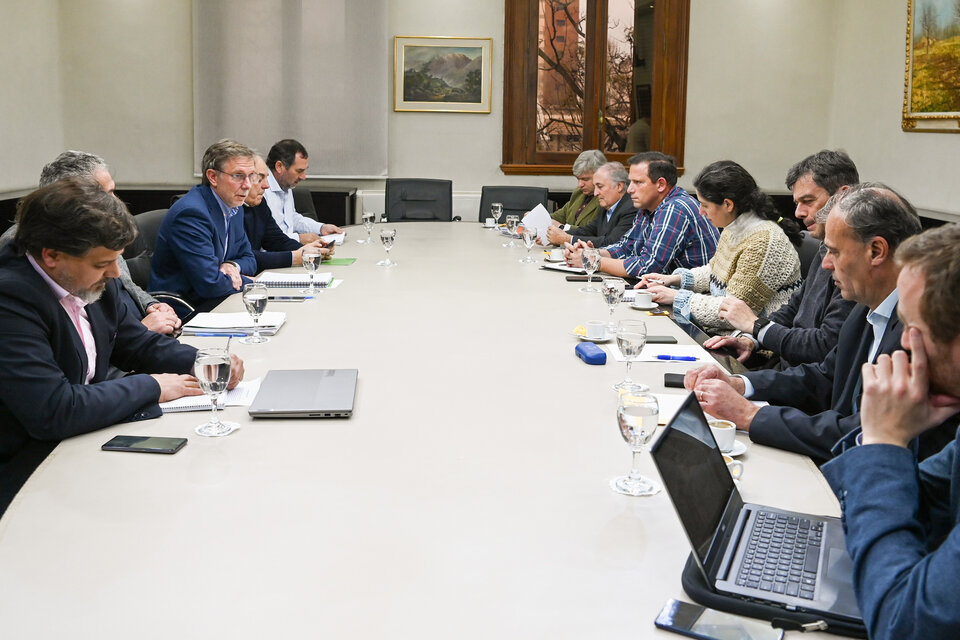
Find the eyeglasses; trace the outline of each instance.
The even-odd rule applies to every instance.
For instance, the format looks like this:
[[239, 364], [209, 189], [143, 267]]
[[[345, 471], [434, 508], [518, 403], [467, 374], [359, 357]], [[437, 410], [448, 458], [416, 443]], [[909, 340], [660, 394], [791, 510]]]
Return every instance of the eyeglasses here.
[[245, 180], [249, 180], [251, 184], [259, 184], [266, 176], [266, 174], [258, 173], [245, 174], [243, 173], [231, 173], [229, 174], [220, 170], [215, 170], [217, 172], [227, 176], [237, 183], [242, 184]]

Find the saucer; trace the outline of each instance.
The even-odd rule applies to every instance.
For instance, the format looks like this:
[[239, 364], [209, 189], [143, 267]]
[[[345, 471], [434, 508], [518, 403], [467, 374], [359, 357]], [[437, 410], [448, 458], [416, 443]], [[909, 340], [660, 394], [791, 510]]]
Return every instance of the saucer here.
[[652, 303], [649, 305], [642, 305], [631, 303], [631, 307], [635, 309], [642, 310], [651, 310], [656, 309], [659, 307], [658, 303]]
[[748, 449], [746, 445], [742, 442], [738, 440], [739, 441], [735, 441], [733, 448], [728, 452], [724, 452], [723, 451], [724, 455], [728, 455], [732, 457], [736, 457], [746, 453]]
[[557, 259], [553, 259], [548, 256], [547, 256], [543, 258], [544, 261], [550, 263], [560, 263], [564, 262], [564, 258]]
[[596, 343], [603, 343], [609, 341], [616, 335], [608, 331], [604, 337], [600, 338], [591, 338], [584, 335], [573, 333], [579, 340], [584, 341]]
[[495, 225], [489, 225], [485, 224], [484, 223], [483, 228], [487, 229], [491, 229], [495, 228]]

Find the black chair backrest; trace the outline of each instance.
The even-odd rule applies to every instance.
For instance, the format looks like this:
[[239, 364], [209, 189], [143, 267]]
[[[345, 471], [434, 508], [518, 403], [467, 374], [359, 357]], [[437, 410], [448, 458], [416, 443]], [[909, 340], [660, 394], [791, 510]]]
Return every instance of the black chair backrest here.
[[150, 275], [150, 253], [142, 253], [139, 255], [125, 260], [126, 264], [130, 271], [131, 278], [136, 285], [145, 291], [148, 290]]
[[293, 187], [292, 192], [293, 192], [294, 206], [295, 210], [300, 213], [315, 220], [319, 220], [318, 216], [311, 192], [309, 188], [301, 185]]
[[820, 249], [821, 241], [813, 237], [807, 230], [801, 232], [803, 236], [803, 241], [798, 251], [801, 265], [801, 272], [803, 277], [806, 277], [810, 266], [814, 259]]
[[130, 258], [138, 256], [145, 253], [152, 255], [160, 226], [168, 210], [169, 209], [158, 209], [137, 214], [134, 219], [139, 231], [137, 239], [126, 248], [123, 254], [125, 258]]
[[452, 180], [420, 179], [393, 179], [387, 178], [386, 182], [385, 205], [387, 218], [389, 222], [402, 221], [424, 221], [431, 220], [452, 221]]
[[538, 204], [542, 204], [546, 209], [548, 202], [548, 189], [539, 187], [515, 186], [482, 186], [479, 214], [479, 222], [484, 222], [487, 217], [491, 217], [490, 207], [493, 202], [500, 202], [503, 206], [503, 214], [500, 220], [504, 221], [507, 214], [517, 214], [522, 218], [524, 214], [533, 209]]

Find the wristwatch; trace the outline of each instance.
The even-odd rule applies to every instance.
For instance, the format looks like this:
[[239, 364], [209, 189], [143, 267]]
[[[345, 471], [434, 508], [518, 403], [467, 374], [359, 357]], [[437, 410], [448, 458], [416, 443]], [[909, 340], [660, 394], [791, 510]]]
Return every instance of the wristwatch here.
[[767, 317], [758, 318], [754, 323], [752, 335], [758, 339], [761, 329], [771, 322], [771, 319]]

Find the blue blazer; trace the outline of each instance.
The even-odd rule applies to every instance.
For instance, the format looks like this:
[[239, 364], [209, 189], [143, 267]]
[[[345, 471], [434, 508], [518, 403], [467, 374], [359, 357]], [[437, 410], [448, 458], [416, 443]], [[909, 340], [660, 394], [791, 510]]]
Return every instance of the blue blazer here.
[[268, 269], [284, 268], [292, 266], [292, 259], [291, 252], [300, 249], [302, 245], [285, 234], [277, 224], [272, 215], [270, 209], [265, 200], [255, 207], [243, 206], [243, 224], [257, 263], [257, 272]]
[[[823, 466], [821, 470], [840, 500], [847, 546], [853, 561], [854, 590], [870, 637], [874, 640], [946, 640], [960, 637], [960, 608], [956, 604], [960, 590], [960, 444], [955, 437], [940, 453], [918, 464], [911, 450], [889, 445], [852, 446], [841, 455]], [[957, 419], [949, 421], [956, 431]]]
[[[124, 301], [119, 281], [110, 279], [100, 300], [86, 306], [97, 350], [96, 373], [90, 384], [83, 384], [88, 365], [85, 349], [73, 323], [43, 278], [9, 245], [0, 251], [0, 512], [4, 490], [13, 486], [15, 490], [59, 440], [121, 422], [160, 416], [158, 384], [147, 373], [188, 373], [192, 369], [196, 349], [146, 329]], [[110, 365], [139, 374], [111, 380], [105, 380]]]
[[[225, 261], [236, 261], [242, 274], [256, 274], [257, 265], [243, 226], [242, 214], [238, 213], [230, 219], [228, 228], [224, 223], [224, 217], [210, 185], [197, 185], [182, 197], [170, 208], [159, 229], [151, 264], [150, 289], [154, 291], [171, 291], [179, 294], [196, 306], [202, 306], [205, 301], [218, 300], [236, 292], [229, 277], [218, 270]], [[227, 253], [223, 253], [224, 244], [227, 239]], [[244, 284], [251, 281], [244, 278]]]

